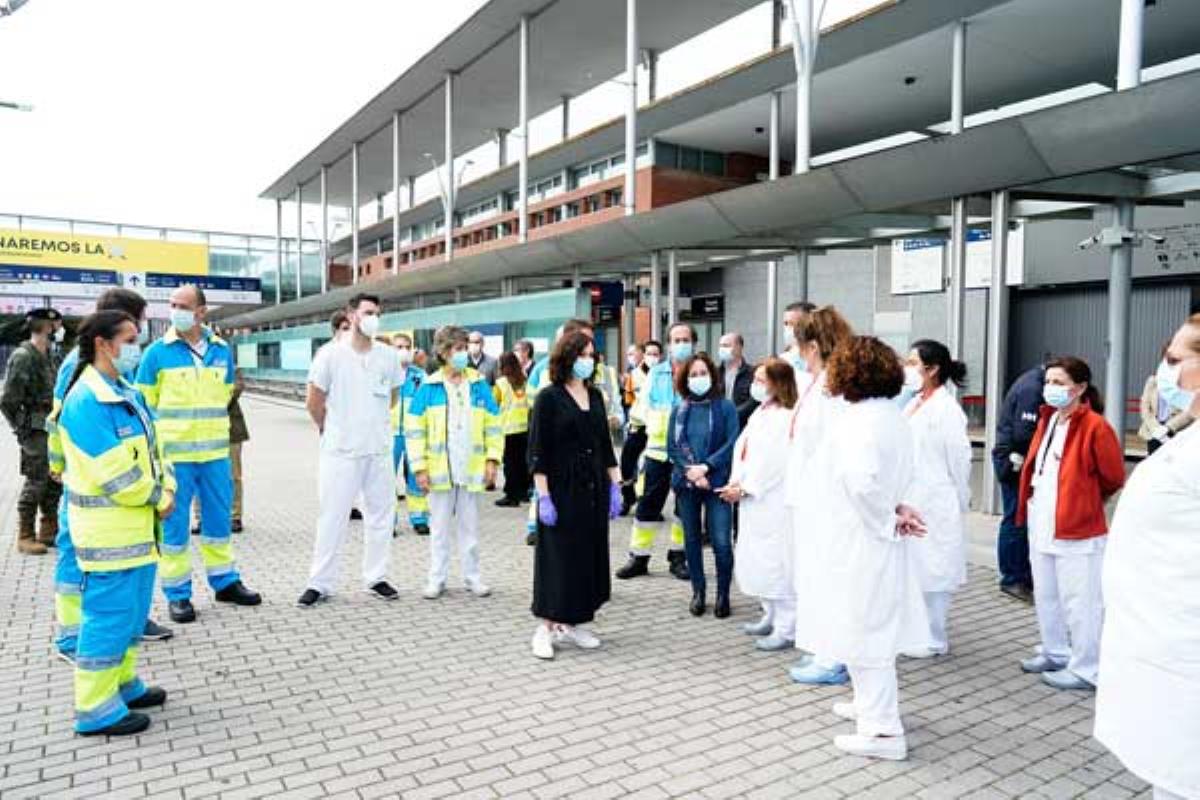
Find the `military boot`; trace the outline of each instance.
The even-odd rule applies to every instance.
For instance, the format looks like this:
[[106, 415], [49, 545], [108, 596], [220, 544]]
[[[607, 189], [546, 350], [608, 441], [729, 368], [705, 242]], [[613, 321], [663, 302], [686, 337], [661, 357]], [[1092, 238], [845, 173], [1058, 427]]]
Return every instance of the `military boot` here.
[[620, 568], [615, 573], [617, 578], [625, 580], [640, 576], [644, 576], [648, 574], [648, 564], [650, 560], [650, 556], [646, 555], [638, 555], [630, 553], [627, 563]]
[[58, 532], [58, 524], [57, 517], [52, 515], [43, 515], [40, 520], [36, 536], [37, 542], [48, 548], [54, 547]]
[[45, 545], [37, 541], [35, 534], [35, 527], [33, 518], [26, 519], [22, 517], [19, 521], [16, 546], [19, 553], [27, 555], [45, 555], [48, 551]]

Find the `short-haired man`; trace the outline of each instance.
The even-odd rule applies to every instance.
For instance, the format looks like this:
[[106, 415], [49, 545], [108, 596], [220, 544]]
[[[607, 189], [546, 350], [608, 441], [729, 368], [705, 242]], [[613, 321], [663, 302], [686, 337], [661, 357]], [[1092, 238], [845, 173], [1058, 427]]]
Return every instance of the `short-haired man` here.
[[489, 386], [495, 385], [498, 363], [496, 358], [484, 352], [484, 335], [479, 331], [470, 331], [468, 338], [468, 356], [469, 366], [481, 375], [487, 382]]
[[136, 382], [157, 417], [156, 427], [166, 458], [174, 468], [177, 486], [175, 511], [164, 521], [160, 577], [172, 621], [188, 624], [196, 619], [192, 596], [189, 524], [193, 497], [199, 498], [201, 521], [200, 549], [209, 583], [217, 601], [246, 606], [260, 605], [262, 597], [242, 584], [230, 541], [233, 485], [230, 458], [230, 422], [228, 408], [236, 383], [234, 359], [228, 344], [205, 325], [207, 306], [203, 289], [189, 283], [174, 290], [169, 298], [172, 327], [146, 350], [139, 367]]
[[[696, 331], [687, 323], [675, 323], [668, 331], [669, 360], [655, 365], [647, 375], [646, 382], [630, 414], [631, 420], [645, 427], [647, 441], [641, 475], [642, 491], [638, 502], [631, 534], [629, 560], [616, 573], [616, 578], [627, 579], [648, 574], [648, 565], [657, 534], [658, 523], [663, 522], [663, 510], [670, 490], [672, 467], [667, 455], [668, 426], [671, 412], [681, 401], [675, 387], [674, 370], [693, 355], [697, 339]], [[677, 516], [673, 514], [670, 543], [667, 555], [670, 572], [680, 580], [689, 580], [684, 550], [684, 532]]]
[[732, 401], [737, 410], [740, 428], [744, 429], [751, 415], [758, 405], [750, 395], [750, 387], [753, 382], [754, 370], [744, 359], [744, 339], [740, 333], [734, 331], [723, 334], [718, 342], [719, 376], [724, 395]]
[[320, 347], [309, 369], [306, 407], [321, 436], [318, 487], [320, 505], [312, 565], [307, 586], [297, 602], [300, 607], [309, 609], [335, 592], [338, 554], [346, 532], [350, 507], [360, 492], [364, 502], [364, 539], [362, 578], [364, 590], [383, 600], [397, 600], [399, 594], [387, 581], [395, 508], [395, 473], [391, 457], [392, 442], [390, 412], [398, 400], [398, 391], [403, 382], [399, 361], [393, 349], [374, 340], [380, 325], [380, 299], [372, 294], [356, 294], [347, 307], [351, 332]]

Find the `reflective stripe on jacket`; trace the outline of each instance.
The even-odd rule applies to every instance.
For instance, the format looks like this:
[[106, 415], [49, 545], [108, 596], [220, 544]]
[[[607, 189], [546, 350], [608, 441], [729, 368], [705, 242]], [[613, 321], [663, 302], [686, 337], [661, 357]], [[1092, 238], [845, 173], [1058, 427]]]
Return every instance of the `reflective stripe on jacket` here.
[[390, 413], [391, 423], [391, 429], [394, 436], [404, 436], [404, 420], [407, 416], [411, 403], [424, 379], [424, 373], [417, 367], [411, 364], [407, 367], [405, 381], [400, 387], [397, 403], [391, 407]]
[[630, 412], [630, 420], [632, 425], [644, 427], [647, 435], [647, 444], [644, 452], [646, 457], [661, 462], [667, 461], [667, 443], [670, 415], [673, 408], [679, 404], [680, 398], [675, 390], [673, 367], [670, 361], [663, 361], [650, 370], [638, 395], [637, 401]]
[[[175, 491], [175, 482], [170, 466], [163, 458], [161, 444], [155, 434], [152, 413], [141, 396], [131, 391], [124, 395], [93, 367], [88, 366], [65, 399], [58, 424], [66, 467], [63, 476], [70, 533], [80, 565], [84, 571], [114, 571], [134, 568], [157, 560], [158, 509], [165, 506], [165, 493]], [[133, 389], [121, 380], [123, 389]]]
[[483, 492], [486, 461], [499, 462], [503, 457], [504, 442], [499, 411], [490, 387], [480, 374], [468, 368], [463, 375], [469, 386], [471, 452], [469, 456], [466, 476], [451, 475], [448, 441], [449, 404], [445, 382], [445, 370], [426, 377], [413, 399], [405, 419], [406, 452], [412, 473], [428, 472], [431, 491], [449, 491], [456, 482], [464, 483], [471, 492]]
[[494, 394], [500, 409], [502, 431], [505, 436], [514, 434], [527, 433], [529, 426], [529, 416], [531, 408], [530, 394], [527, 384], [517, 391], [506, 377], [501, 376], [497, 380], [494, 387]]

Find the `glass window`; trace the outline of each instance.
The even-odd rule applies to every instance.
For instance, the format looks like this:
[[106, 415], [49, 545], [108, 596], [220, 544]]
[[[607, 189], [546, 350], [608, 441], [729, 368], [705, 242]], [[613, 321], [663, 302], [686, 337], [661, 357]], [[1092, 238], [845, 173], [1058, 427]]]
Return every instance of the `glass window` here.
[[675, 168], [678, 166], [679, 148], [675, 145], [666, 142], [656, 141], [655, 161], [658, 166], [669, 168]]
[[702, 161], [702, 169], [704, 173], [717, 176], [725, 176], [725, 158], [723, 154], [710, 151], [704, 151]]
[[697, 172], [701, 172], [701, 155], [700, 151], [693, 148], [681, 147], [679, 154], [679, 168], [686, 171]]

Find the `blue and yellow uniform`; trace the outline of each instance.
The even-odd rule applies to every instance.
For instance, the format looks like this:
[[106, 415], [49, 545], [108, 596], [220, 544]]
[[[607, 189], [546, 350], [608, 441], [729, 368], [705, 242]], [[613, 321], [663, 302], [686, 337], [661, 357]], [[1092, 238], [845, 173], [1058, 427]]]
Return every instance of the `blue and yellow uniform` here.
[[445, 384], [445, 371], [440, 371], [427, 377], [414, 396], [405, 420], [406, 450], [412, 472], [428, 472], [431, 492], [448, 491], [460, 482], [472, 493], [484, 492], [486, 461], [500, 462], [503, 454], [503, 437], [498, 407], [488, 382], [474, 369], [466, 369], [464, 377], [469, 387], [471, 449], [465, 476], [451, 476], [448, 440], [449, 401]]
[[[630, 423], [645, 428], [647, 440], [640, 480], [639, 496], [630, 541], [630, 553], [635, 556], [649, 556], [654, 544], [658, 527], [670, 489], [672, 468], [667, 452], [667, 442], [671, 412], [681, 402], [674, 385], [674, 364], [670, 361], [664, 361], [654, 366], [647, 375], [637, 399], [630, 411]], [[684, 543], [683, 528], [677, 518], [672, 520], [668, 556], [671, 561], [682, 560]]]
[[170, 465], [164, 459], [151, 412], [143, 397], [125, 381], [111, 379], [89, 365], [66, 395], [57, 424], [64, 464], [66, 511], [78, 564], [82, 571], [82, 613], [76, 657], [75, 684], [76, 730], [82, 733], [101, 730], [123, 719], [129, 712], [126, 704], [145, 696], [147, 688], [136, 676], [137, 649], [153, 595], [159, 537], [158, 511], [166, 506], [175, 487]]
[[[410, 523], [415, 529], [428, 528], [429, 518], [429, 508], [428, 499], [415, 482], [414, 473], [405, 457], [406, 453], [405, 420], [408, 414], [413, 400], [424, 379], [424, 373], [417, 367], [410, 364], [405, 369], [405, 379], [399, 390], [398, 402], [391, 408], [391, 418], [393, 437], [393, 456], [394, 468], [398, 470], [402, 459], [405, 459], [406, 504]], [[400, 512], [399, 502], [397, 508], [397, 517]]]
[[178, 486], [175, 511], [164, 523], [162, 550], [161, 582], [168, 601], [190, 600], [192, 593], [189, 548], [189, 513], [194, 496], [199, 498], [201, 521], [200, 548], [210, 586], [216, 593], [240, 580], [230, 542], [232, 503], [232, 476], [229, 455], [229, 421], [228, 406], [234, 390], [235, 376], [234, 362], [229, 346], [207, 328], [202, 329], [203, 347], [194, 349], [173, 327], [145, 351], [137, 374], [137, 385], [157, 416], [157, 427], [166, 459], [172, 464]]

